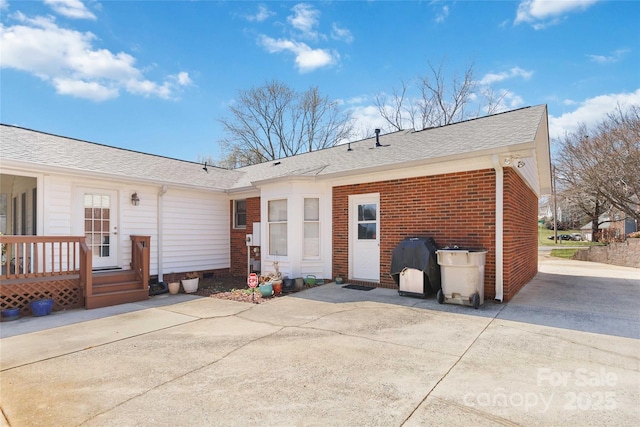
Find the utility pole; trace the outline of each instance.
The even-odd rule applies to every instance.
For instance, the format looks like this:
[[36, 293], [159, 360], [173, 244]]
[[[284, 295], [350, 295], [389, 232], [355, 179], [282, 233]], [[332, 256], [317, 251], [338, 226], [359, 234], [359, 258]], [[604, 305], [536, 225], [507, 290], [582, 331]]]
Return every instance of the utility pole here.
[[553, 200], [553, 204], [554, 212], [553, 216], [554, 236], [554, 244], [558, 243], [557, 236], [558, 238], [557, 231], [557, 208], [556, 185], [556, 169], [554, 164], [552, 167], [552, 182]]

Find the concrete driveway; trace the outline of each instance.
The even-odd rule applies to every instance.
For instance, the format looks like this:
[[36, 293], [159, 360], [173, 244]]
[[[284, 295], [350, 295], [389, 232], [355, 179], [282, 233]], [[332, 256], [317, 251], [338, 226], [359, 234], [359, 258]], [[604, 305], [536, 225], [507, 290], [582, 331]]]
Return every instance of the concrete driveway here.
[[[396, 291], [380, 289], [369, 291], [347, 290], [333, 283], [258, 305], [187, 296], [156, 298], [144, 304], [128, 304], [108, 311], [84, 310], [2, 323], [0, 393], [4, 425], [17, 426], [248, 426], [264, 426], [581, 425], [640, 425], [640, 363], [639, 270], [584, 262], [542, 259], [539, 275], [508, 304], [487, 303], [478, 310], [452, 305], [438, 305], [433, 298], [425, 300], [398, 296]], [[47, 322], [58, 327], [45, 329]]]

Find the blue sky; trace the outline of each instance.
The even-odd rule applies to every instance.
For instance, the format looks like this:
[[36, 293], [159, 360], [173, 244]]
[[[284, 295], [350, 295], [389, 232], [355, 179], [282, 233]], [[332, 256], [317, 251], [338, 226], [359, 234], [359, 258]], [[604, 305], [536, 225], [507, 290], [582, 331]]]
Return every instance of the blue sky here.
[[373, 106], [376, 94], [390, 93], [404, 82], [428, 73], [428, 64], [443, 64], [448, 74], [461, 73], [472, 63], [477, 80], [504, 94], [502, 110], [548, 103], [551, 139], [576, 129], [579, 123], [594, 124], [619, 105], [640, 104], [640, 2], [634, 1], [323, 1], [319, 2], [47, 0], [43, 2], [0, 0], [0, 122], [154, 154], [195, 161], [200, 155], [219, 157], [218, 141], [224, 136], [218, 120], [225, 116], [238, 93], [277, 78], [300, 92], [314, 86], [353, 114], [361, 131], [385, 126]]

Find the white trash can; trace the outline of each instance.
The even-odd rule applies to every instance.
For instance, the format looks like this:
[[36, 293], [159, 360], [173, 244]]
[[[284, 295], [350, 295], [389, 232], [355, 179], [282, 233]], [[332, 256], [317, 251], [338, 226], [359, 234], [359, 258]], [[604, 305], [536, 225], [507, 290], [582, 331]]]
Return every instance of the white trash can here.
[[487, 250], [445, 249], [440, 249], [436, 251], [441, 271], [441, 288], [437, 294], [437, 301], [440, 303], [451, 303], [463, 305], [468, 305], [477, 308], [484, 303], [484, 273]]

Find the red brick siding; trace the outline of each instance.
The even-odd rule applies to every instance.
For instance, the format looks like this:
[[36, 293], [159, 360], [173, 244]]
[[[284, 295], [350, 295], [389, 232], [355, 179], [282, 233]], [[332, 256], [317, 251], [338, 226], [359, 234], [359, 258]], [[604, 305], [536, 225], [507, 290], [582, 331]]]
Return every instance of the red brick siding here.
[[538, 266], [538, 237], [537, 220], [538, 198], [514, 170], [506, 168], [504, 178], [504, 232], [503, 236], [504, 254], [504, 266], [503, 270], [504, 278], [504, 301], [508, 301], [527, 283], [536, 275]]
[[[253, 234], [253, 223], [261, 221], [260, 210], [260, 197], [246, 198], [246, 229], [233, 229], [234, 222], [233, 215], [234, 200], [230, 201], [230, 228], [231, 226], [230, 234], [231, 238], [230, 245], [231, 256], [230, 271], [233, 276], [247, 276], [247, 257], [246, 234]], [[252, 254], [252, 258], [260, 259], [260, 256], [256, 257]]]
[[396, 288], [394, 281], [389, 275], [392, 251], [403, 238], [415, 236], [432, 236], [439, 247], [454, 244], [465, 247], [484, 248], [488, 250], [485, 271], [485, 298], [493, 299], [495, 294], [495, 171], [489, 169], [470, 172], [465, 172], [335, 187], [333, 191], [333, 274], [348, 278], [348, 197], [355, 194], [380, 193], [380, 287]]

